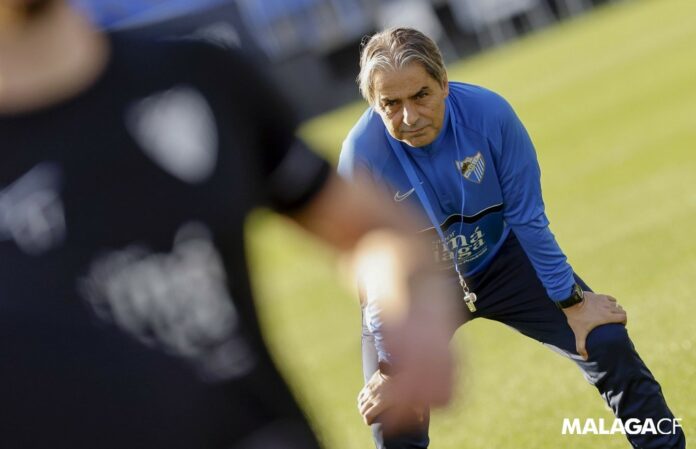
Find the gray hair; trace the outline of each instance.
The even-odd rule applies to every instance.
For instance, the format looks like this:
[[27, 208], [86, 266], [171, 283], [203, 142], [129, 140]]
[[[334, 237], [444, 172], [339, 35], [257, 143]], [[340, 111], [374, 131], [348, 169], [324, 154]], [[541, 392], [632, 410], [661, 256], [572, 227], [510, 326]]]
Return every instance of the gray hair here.
[[441, 52], [434, 41], [419, 31], [411, 28], [397, 27], [387, 29], [363, 40], [360, 59], [360, 72], [356, 80], [362, 96], [371, 105], [375, 105], [374, 90], [374, 75], [378, 72], [400, 70], [412, 62], [420, 63], [431, 77], [443, 86], [446, 81], [446, 70]]

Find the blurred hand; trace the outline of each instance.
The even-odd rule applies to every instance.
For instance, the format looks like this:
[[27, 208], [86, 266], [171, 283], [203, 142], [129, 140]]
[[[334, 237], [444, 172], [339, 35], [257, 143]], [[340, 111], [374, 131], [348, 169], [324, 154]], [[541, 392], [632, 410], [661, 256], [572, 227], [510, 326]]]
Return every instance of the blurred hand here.
[[379, 332], [390, 363], [390, 372], [377, 371], [358, 395], [358, 408], [366, 424], [371, 424], [377, 420], [382, 423], [386, 433], [408, 430], [421, 423], [426, 408], [446, 405], [452, 396], [455, 364], [449, 343], [461, 314], [461, 291], [449, 274], [434, 270], [406, 251], [397, 237], [381, 234], [378, 239], [368, 243], [372, 245], [366, 253], [369, 257], [360, 275], [369, 309], [377, 311], [380, 323]]
[[355, 182], [349, 186], [336, 176], [331, 176], [319, 195], [306, 207], [291, 216], [297, 223], [334, 246], [346, 250], [345, 266], [349, 267], [371, 309], [377, 311], [384, 348], [391, 354], [398, 380], [394, 385], [393, 394], [384, 392], [380, 384], [373, 385], [373, 390], [380, 396], [370, 396], [377, 408], [366, 415], [371, 419], [382, 410], [388, 409], [396, 397], [403, 403], [418, 407], [422, 404], [437, 406], [446, 404], [452, 393], [454, 362], [449, 350], [449, 340], [461, 316], [461, 290], [449, 272], [439, 271], [433, 263], [431, 238], [417, 232], [428, 226], [421, 213], [398, 205], [377, 186], [370, 174], [357, 172]]
[[412, 307], [409, 319], [387, 325], [381, 333], [394, 364], [380, 363], [381, 369], [376, 371], [358, 395], [358, 408], [366, 424], [369, 425], [377, 421], [382, 422], [385, 433], [407, 430], [422, 423], [425, 410], [431, 407], [444, 406], [450, 401], [453, 391], [455, 364], [449, 345], [449, 341], [453, 330], [448, 325], [451, 314], [443, 316], [448, 310], [435, 304], [417, 303]]
[[584, 360], [588, 360], [588, 354], [586, 348], [586, 339], [588, 334], [596, 327], [604, 324], [613, 323], [620, 323], [625, 325], [627, 322], [627, 315], [623, 308], [619, 305], [616, 299], [607, 295], [597, 294], [586, 291], [582, 302], [570, 307], [563, 309], [569, 325], [574, 333], [576, 341], [576, 351], [582, 356]]

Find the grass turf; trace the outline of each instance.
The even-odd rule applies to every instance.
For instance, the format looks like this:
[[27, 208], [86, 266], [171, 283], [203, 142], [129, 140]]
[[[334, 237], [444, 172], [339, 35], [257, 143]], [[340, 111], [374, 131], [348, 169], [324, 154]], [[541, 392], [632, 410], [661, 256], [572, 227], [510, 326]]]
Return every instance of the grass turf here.
[[[689, 0], [644, 0], [610, 5], [490, 52], [450, 66], [450, 79], [484, 85], [504, 95], [514, 106], [535, 141], [541, 166], [544, 195], [553, 230], [573, 266], [595, 290], [615, 295], [629, 312], [629, 331], [641, 355], [661, 383], [668, 402], [690, 436], [696, 435], [696, 335], [693, 322], [696, 263], [696, 82], [696, 2]], [[369, 430], [362, 424], [355, 407], [355, 397], [361, 386], [359, 312], [354, 292], [344, 288], [333, 268], [335, 255], [274, 216], [261, 212], [251, 217], [249, 250], [260, 313], [271, 349], [327, 448], [372, 448]], [[431, 431], [433, 448], [628, 448], [623, 436], [561, 436], [562, 418], [613, 418], [603, 402], [573, 364], [499, 324], [477, 320], [459, 331], [454, 342], [463, 360], [458, 394], [450, 409], [434, 413]], [[306, 124], [302, 134], [331, 160], [336, 161], [341, 141], [365, 106], [358, 102]]]

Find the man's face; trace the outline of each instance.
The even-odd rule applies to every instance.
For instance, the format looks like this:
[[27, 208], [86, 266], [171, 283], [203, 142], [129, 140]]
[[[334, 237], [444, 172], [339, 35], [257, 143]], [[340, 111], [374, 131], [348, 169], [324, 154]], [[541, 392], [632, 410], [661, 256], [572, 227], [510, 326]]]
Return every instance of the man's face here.
[[447, 81], [442, 86], [429, 75], [420, 63], [412, 63], [397, 71], [377, 72], [374, 76], [375, 109], [381, 117], [390, 135], [396, 139], [405, 143], [412, 147], [420, 147], [430, 144], [435, 140], [443, 126], [445, 111], [445, 99], [449, 93]]

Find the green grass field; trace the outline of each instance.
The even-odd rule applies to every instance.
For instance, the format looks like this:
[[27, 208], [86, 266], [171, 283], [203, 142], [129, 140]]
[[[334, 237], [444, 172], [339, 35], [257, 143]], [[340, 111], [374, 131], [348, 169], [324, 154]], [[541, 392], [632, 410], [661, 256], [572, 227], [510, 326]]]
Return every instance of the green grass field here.
[[[611, 5], [496, 50], [451, 66], [449, 78], [484, 85], [504, 95], [514, 105], [537, 145], [547, 210], [555, 234], [574, 267], [594, 289], [615, 295], [629, 312], [629, 329], [636, 346], [659, 381], [675, 414], [681, 419], [688, 436], [696, 438], [696, 287], [696, 68], [696, 3], [692, 0], [644, 0]], [[353, 292], [343, 287], [334, 269], [335, 255], [267, 212], [254, 215], [250, 255], [259, 305], [269, 344], [328, 448], [372, 448], [371, 439], [356, 410], [355, 397], [361, 386], [359, 308]], [[623, 436], [561, 436], [562, 418], [613, 418], [609, 410], [573, 364], [501, 325], [480, 320], [461, 328], [454, 341], [463, 360], [457, 397], [449, 409], [434, 413], [431, 435], [434, 449], [467, 448], [629, 448]], [[357, 103], [308, 123], [303, 130], [305, 137], [335, 162], [344, 136], [365, 106]]]

